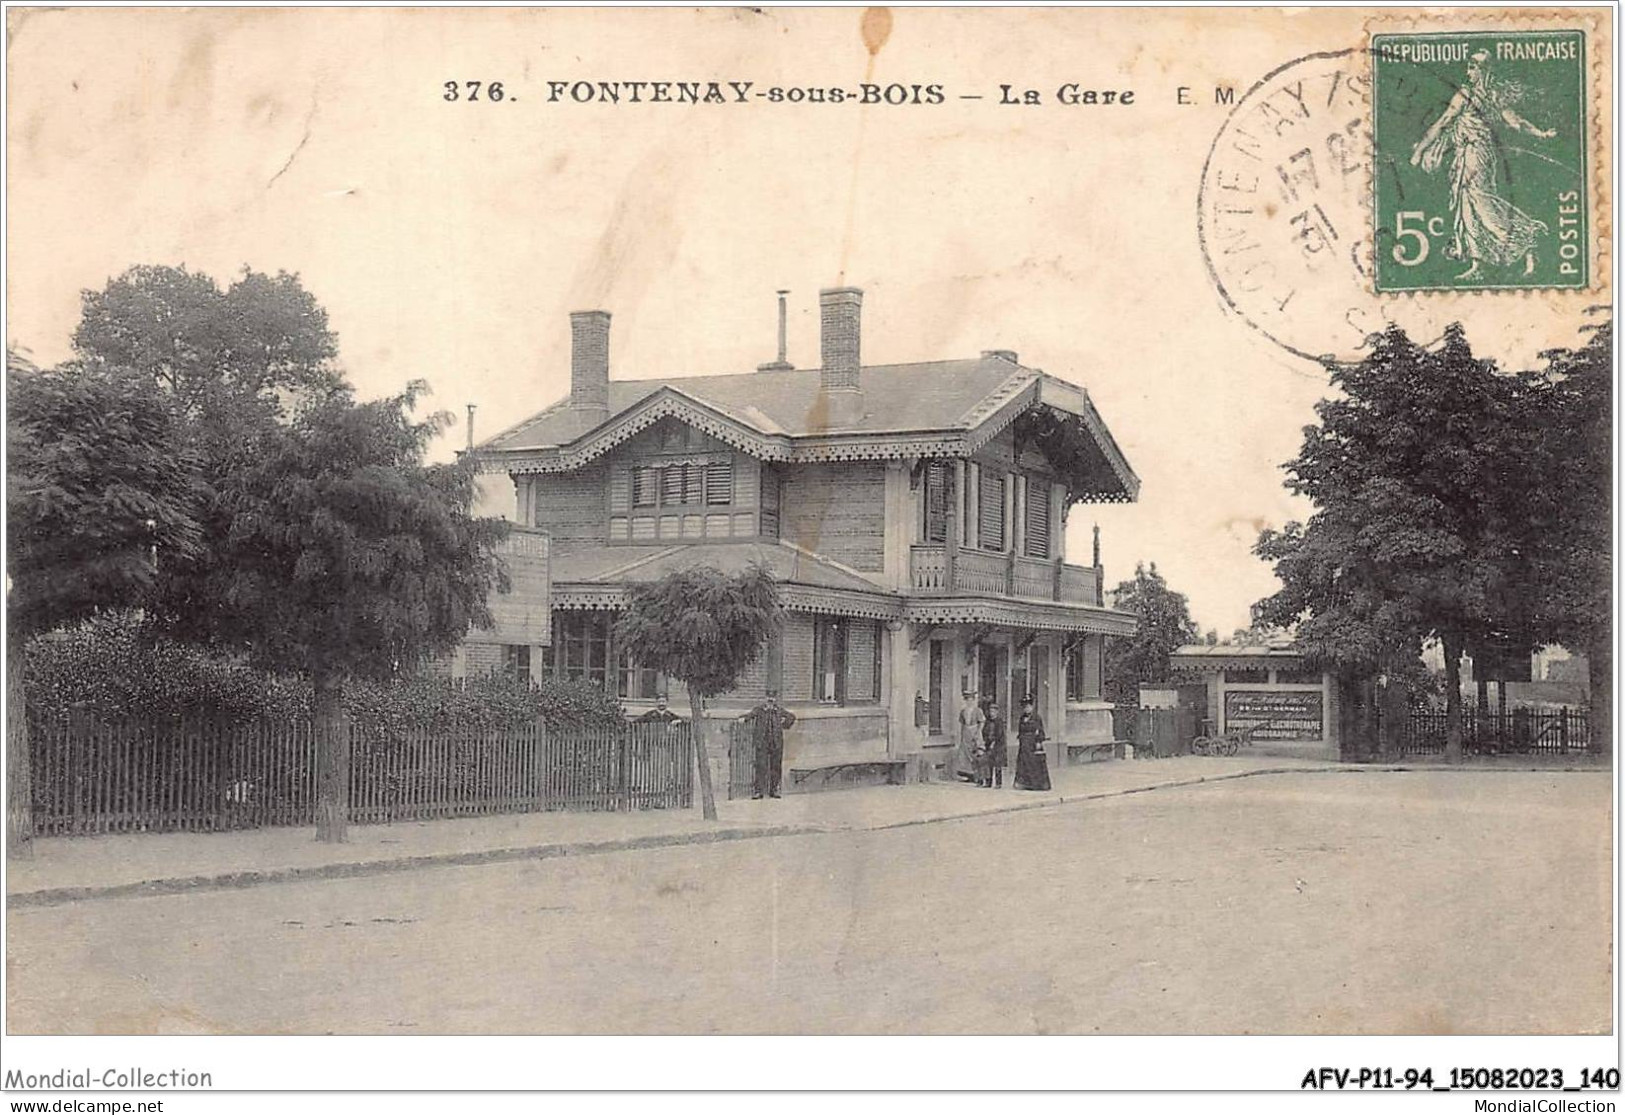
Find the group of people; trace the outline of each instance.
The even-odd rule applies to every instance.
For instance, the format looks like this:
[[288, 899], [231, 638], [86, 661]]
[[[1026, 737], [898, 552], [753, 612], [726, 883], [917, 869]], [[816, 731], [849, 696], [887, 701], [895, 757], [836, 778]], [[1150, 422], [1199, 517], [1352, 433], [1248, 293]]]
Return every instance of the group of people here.
[[[1009, 763], [1006, 724], [997, 704], [992, 698], [978, 701], [975, 691], [965, 690], [964, 703], [959, 715], [959, 735], [953, 755], [952, 770], [956, 778], [986, 788], [1002, 788], [1005, 770]], [[1051, 789], [1044, 742], [1048, 737], [1043, 719], [1036, 711], [1033, 697], [1028, 695], [1022, 698], [1020, 717], [1016, 723], [1017, 753], [1013, 785], [1015, 789], [1043, 791]]]

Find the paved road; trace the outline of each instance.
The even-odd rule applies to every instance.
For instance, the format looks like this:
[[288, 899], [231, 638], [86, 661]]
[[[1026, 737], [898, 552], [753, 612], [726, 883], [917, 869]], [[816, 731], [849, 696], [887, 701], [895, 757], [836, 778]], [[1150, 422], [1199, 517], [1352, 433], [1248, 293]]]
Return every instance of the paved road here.
[[1601, 774], [1361, 773], [1274, 776], [884, 832], [781, 838], [159, 898], [87, 902], [9, 914], [10, 1013], [14, 1033], [890, 1033], [1595, 1032], [1609, 1029], [1609, 779]]

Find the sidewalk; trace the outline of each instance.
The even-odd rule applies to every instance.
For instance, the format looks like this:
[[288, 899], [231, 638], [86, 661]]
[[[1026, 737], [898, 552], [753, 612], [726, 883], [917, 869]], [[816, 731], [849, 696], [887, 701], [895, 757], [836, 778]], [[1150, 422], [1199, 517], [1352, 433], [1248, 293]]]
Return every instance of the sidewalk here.
[[1054, 789], [1045, 794], [941, 782], [789, 795], [781, 800], [718, 800], [719, 821], [703, 821], [699, 809], [621, 813], [550, 812], [350, 827], [348, 844], [316, 844], [311, 827], [272, 828], [216, 833], [183, 833], [37, 838], [33, 860], [8, 864], [6, 891], [11, 908], [93, 899], [190, 892], [313, 879], [381, 874], [394, 871], [609, 852], [678, 844], [889, 828], [1049, 806], [1158, 789], [1274, 773], [1374, 769], [1290, 758], [1242, 757], [1183, 757], [1149, 761], [1104, 761], [1054, 770]]

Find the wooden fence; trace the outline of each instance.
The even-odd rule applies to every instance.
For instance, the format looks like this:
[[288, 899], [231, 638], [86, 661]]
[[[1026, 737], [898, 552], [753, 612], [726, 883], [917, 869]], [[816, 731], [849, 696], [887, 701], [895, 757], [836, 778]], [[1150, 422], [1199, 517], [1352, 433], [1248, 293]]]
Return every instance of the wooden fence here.
[[[316, 732], [309, 720], [246, 723], [104, 721], [79, 715], [55, 720], [30, 719], [34, 831], [41, 835], [215, 830], [314, 823]], [[692, 804], [693, 748], [688, 723], [546, 729], [540, 722], [507, 728], [478, 728], [467, 725], [388, 732], [370, 724], [348, 724], [351, 752], [350, 819], [370, 823], [550, 810], [603, 810], [688, 807]]]
[[[1531, 753], [1565, 754], [1589, 751], [1593, 743], [1587, 709], [1565, 709], [1554, 710], [1516, 709], [1503, 713], [1462, 710], [1461, 719], [1464, 752], [1468, 754]], [[1444, 750], [1449, 715], [1444, 710], [1412, 709], [1408, 717], [1402, 747], [1405, 754], [1435, 754]]]

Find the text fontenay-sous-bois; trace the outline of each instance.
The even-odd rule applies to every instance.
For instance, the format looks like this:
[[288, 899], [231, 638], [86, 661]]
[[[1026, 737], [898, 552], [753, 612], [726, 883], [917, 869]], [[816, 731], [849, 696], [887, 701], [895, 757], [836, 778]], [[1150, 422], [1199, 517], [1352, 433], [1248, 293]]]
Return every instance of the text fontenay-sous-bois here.
[[1062, 82], [1052, 90], [1001, 83], [988, 92], [954, 92], [942, 83], [860, 83], [855, 86], [785, 85], [762, 86], [753, 81], [605, 81], [547, 79], [524, 91], [505, 80], [444, 80], [440, 85], [442, 101], [461, 103], [518, 103], [522, 92], [531, 100], [556, 105], [652, 105], [839, 104], [895, 106], [934, 106], [956, 101], [982, 101], [1011, 106], [1134, 106], [1137, 94], [1131, 89], [1095, 89], [1078, 82]]

